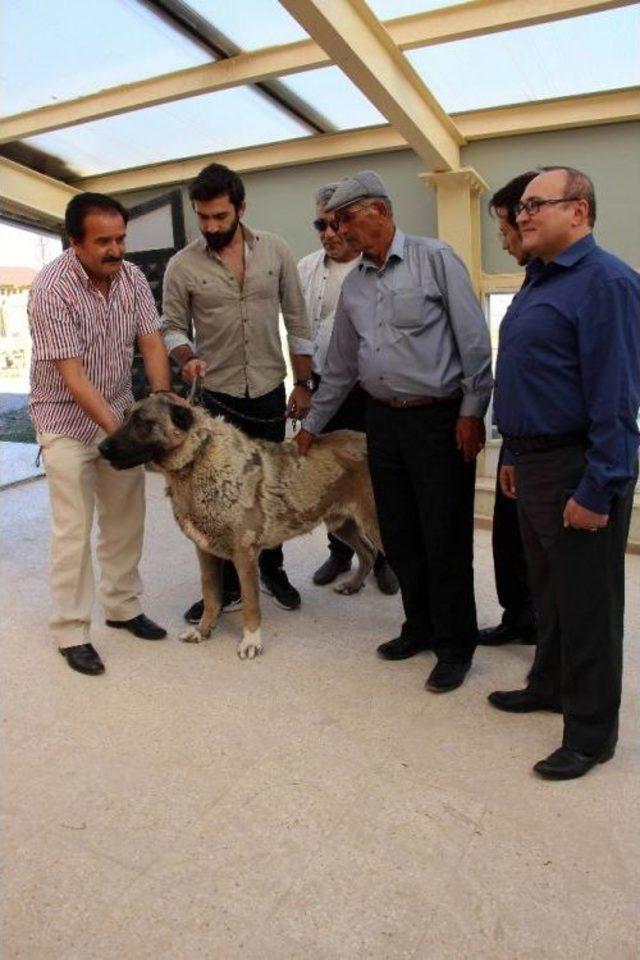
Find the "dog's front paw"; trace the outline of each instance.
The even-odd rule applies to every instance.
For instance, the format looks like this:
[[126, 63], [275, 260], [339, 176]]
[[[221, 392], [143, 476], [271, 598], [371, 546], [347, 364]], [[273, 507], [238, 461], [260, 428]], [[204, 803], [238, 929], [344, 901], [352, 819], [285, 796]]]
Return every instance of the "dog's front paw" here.
[[203, 634], [197, 626], [193, 626], [179, 634], [179, 641], [187, 643], [199, 643], [207, 638], [208, 634]]
[[238, 645], [237, 652], [240, 659], [253, 659], [263, 651], [260, 629], [253, 631], [244, 631], [242, 639]]
[[343, 595], [353, 595], [359, 592], [363, 588], [364, 584], [359, 578], [349, 578], [333, 588], [336, 593]]

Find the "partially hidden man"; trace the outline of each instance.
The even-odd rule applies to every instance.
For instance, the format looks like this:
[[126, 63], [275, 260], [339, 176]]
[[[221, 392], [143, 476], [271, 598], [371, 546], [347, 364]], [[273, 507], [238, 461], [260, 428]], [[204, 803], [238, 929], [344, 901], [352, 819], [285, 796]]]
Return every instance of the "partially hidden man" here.
[[460, 686], [471, 664], [478, 636], [473, 581], [473, 514], [476, 456], [484, 444], [484, 417], [492, 387], [489, 333], [463, 264], [447, 243], [408, 235], [395, 226], [386, 187], [373, 171], [364, 171], [342, 180], [325, 207], [341, 233], [364, 251], [361, 263], [345, 278], [320, 386], [312, 400], [311, 411], [296, 439], [303, 454], [358, 380], [369, 395], [366, 418], [369, 462], [385, 554], [399, 580], [405, 617], [400, 636], [379, 646], [379, 655], [395, 661], [431, 648], [438, 659], [426, 683], [429, 689], [440, 693]]
[[528, 282], [514, 299], [502, 322], [496, 376], [495, 412], [508, 457], [500, 471], [504, 494], [516, 498], [537, 617], [537, 651], [527, 686], [522, 690], [493, 692], [489, 698], [496, 708], [514, 712], [550, 710], [564, 714], [563, 745], [533, 767], [537, 774], [549, 779], [573, 779], [611, 758], [616, 748], [621, 694], [624, 599], [624, 558], [638, 468], [638, 409], [640, 398], [640, 277], [629, 266], [597, 245], [592, 234], [596, 213], [595, 193], [589, 177], [571, 167], [546, 169], [528, 184], [516, 209], [523, 247], [530, 257], [527, 267]]
[[118, 428], [132, 402], [131, 369], [135, 342], [143, 358], [146, 375], [152, 390], [169, 390], [170, 376], [167, 355], [159, 331], [160, 323], [150, 288], [140, 269], [124, 260], [127, 212], [119, 202], [102, 194], [81, 193], [69, 201], [64, 224], [71, 247], [39, 272], [30, 292], [28, 312], [33, 343], [30, 409], [47, 474], [52, 516], [51, 592], [53, 609], [50, 625], [54, 641], [72, 669], [85, 674], [101, 674], [105, 666], [91, 642], [91, 619], [94, 591], [91, 556], [91, 533], [94, 511], [98, 514], [99, 532], [97, 554], [101, 570], [99, 595], [109, 626], [124, 629], [143, 639], [159, 640], [167, 633], [143, 614], [140, 601], [142, 586], [138, 571], [143, 541], [144, 509], [144, 473], [142, 467], [118, 473], [99, 455], [98, 443]]

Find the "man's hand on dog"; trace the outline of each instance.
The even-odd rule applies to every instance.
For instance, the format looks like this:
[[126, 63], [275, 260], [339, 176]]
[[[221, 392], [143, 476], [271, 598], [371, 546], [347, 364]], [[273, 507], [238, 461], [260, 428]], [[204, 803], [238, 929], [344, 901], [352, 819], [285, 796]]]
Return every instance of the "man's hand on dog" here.
[[301, 429], [294, 437], [298, 447], [298, 453], [301, 455], [306, 455], [314, 440], [314, 435], [305, 429]]

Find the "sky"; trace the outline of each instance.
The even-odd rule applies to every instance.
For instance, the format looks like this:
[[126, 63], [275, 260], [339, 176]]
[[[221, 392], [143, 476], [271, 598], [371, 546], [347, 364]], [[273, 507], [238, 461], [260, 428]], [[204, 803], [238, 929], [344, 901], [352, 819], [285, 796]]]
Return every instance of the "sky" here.
[[0, 223], [0, 266], [23, 266], [38, 270], [61, 252], [62, 246], [60, 240], [46, 235]]

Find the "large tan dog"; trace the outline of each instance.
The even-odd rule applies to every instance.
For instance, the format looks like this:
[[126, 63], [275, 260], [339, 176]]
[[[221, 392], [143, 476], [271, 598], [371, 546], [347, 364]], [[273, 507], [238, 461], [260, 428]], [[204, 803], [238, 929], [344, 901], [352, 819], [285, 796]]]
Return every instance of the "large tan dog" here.
[[234, 426], [164, 394], [156, 394], [135, 404], [122, 426], [99, 445], [102, 453], [115, 468], [124, 469], [145, 463], [153, 465], [165, 475], [175, 517], [185, 535], [195, 543], [201, 571], [204, 612], [199, 625], [182, 634], [180, 640], [196, 642], [208, 637], [221, 611], [221, 575], [219, 558], [234, 561], [241, 585], [244, 628], [238, 651], [240, 658], [251, 658], [262, 651], [257, 559], [262, 548], [271, 547], [311, 530], [324, 520], [327, 528], [356, 551], [359, 562], [357, 572], [338, 589], [352, 594], [361, 588], [381, 544], [366, 456], [366, 439], [355, 431], [340, 431], [317, 438], [306, 457], [299, 455], [294, 441], [275, 443], [251, 439]]

